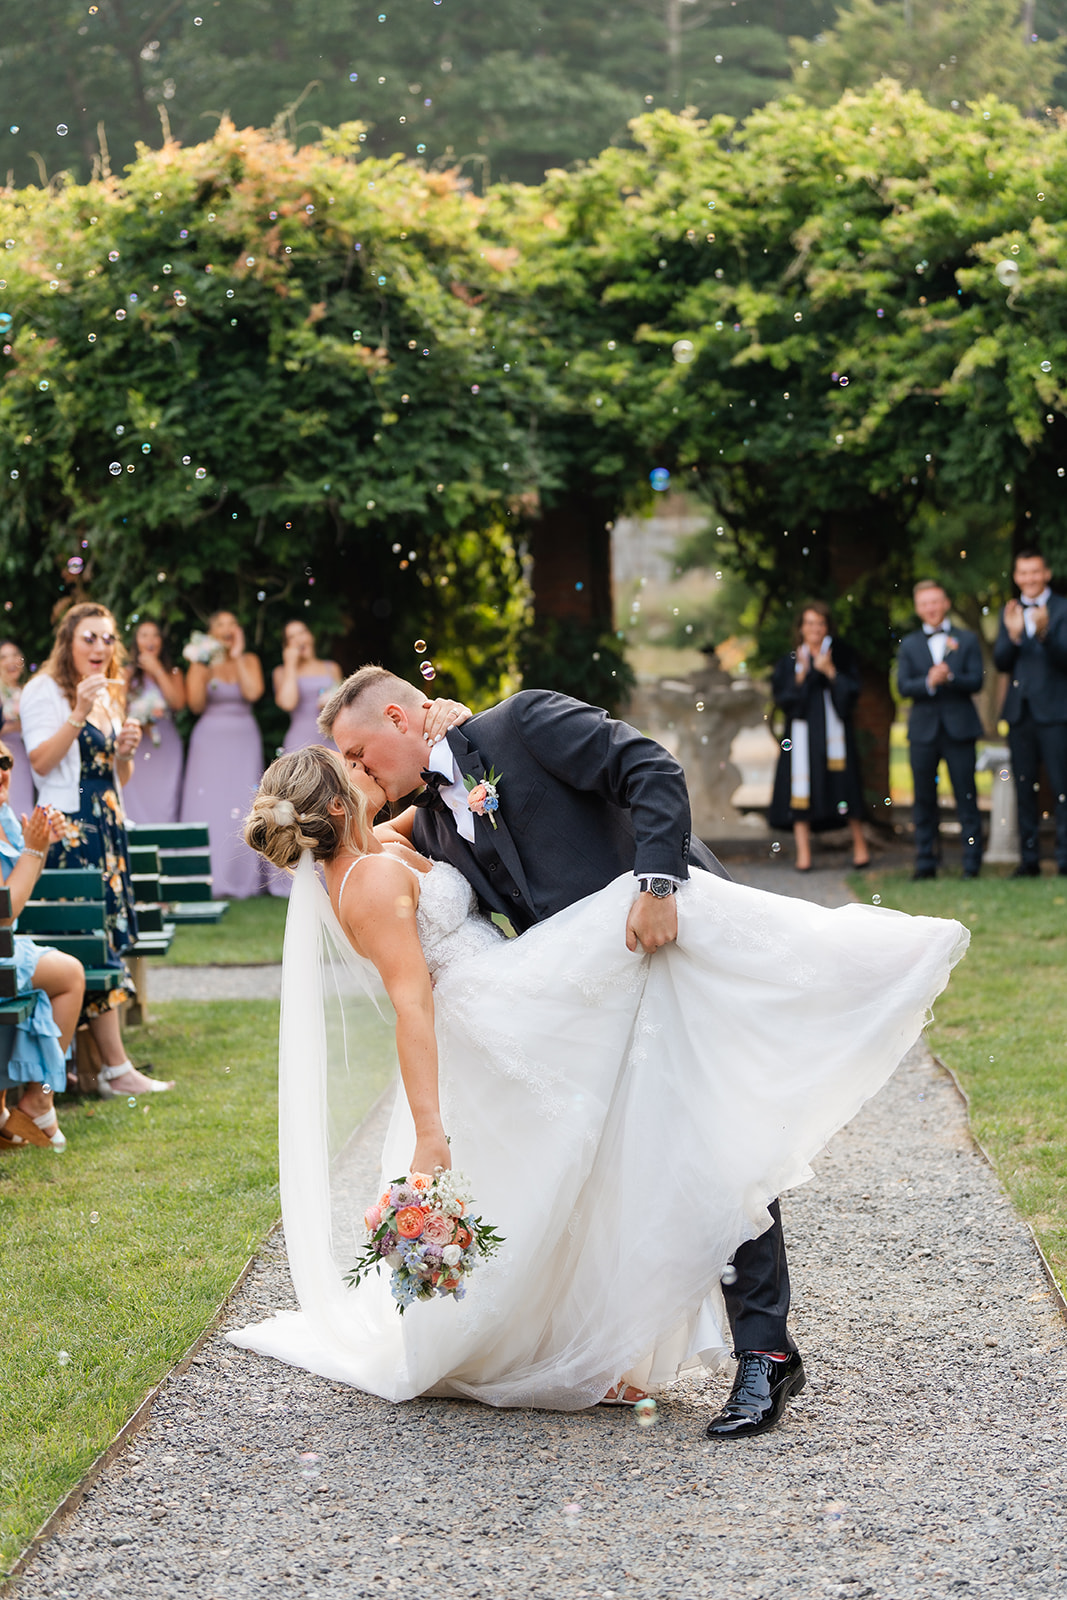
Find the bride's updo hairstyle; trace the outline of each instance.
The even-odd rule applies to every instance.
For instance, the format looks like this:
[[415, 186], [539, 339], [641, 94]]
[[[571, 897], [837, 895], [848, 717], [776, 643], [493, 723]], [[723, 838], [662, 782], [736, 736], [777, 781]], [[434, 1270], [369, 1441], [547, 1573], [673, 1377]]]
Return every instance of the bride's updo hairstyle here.
[[[246, 843], [279, 869], [294, 869], [304, 849], [311, 849], [316, 861], [328, 861], [345, 846], [361, 853], [365, 851], [369, 827], [365, 799], [352, 785], [340, 755], [322, 746], [313, 745], [277, 758], [265, 772], [243, 828]], [[329, 807], [339, 801], [343, 809], [342, 815], [332, 814]]]

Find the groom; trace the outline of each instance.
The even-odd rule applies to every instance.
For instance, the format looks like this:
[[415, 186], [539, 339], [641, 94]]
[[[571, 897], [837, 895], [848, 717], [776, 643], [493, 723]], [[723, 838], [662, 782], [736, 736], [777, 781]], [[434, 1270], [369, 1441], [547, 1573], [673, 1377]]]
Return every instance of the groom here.
[[[625, 924], [628, 948], [652, 952], [677, 938], [676, 888], [687, 878], [690, 864], [727, 878], [724, 868], [699, 840], [691, 841], [689, 801], [682, 768], [664, 748], [598, 709], [552, 691], [524, 690], [455, 729], [431, 749], [425, 741], [425, 693], [379, 667], [365, 666], [337, 687], [322, 708], [318, 725], [350, 765], [362, 767], [394, 802], [421, 788], [412, 841], [424, 855], [453, 864], [472, 885], [485, 909], [504, 914], [519, 933], [631, 871], [641, 883]], [[774, 1226], [734, 1254], [735, 1282], [722, 1285], [739, 1365], [730, 1397], [706, 1430], [711, 1438], [751, 1437], [776, 1425], [790, 1395], [804, 1386], [804, 1366], [786, 1327], [790, 1285], [777, 1201], [770, 1208]]]

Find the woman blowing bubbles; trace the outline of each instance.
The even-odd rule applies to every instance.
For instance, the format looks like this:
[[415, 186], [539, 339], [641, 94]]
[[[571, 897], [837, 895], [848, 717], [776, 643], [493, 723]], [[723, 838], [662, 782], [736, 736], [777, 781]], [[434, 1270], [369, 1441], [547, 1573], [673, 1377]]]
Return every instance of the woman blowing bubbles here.
[[141, 734], [140, 723], [124, 718], [125, 684], [122, 675], [123, 650], [114, 619], [105, 607], [92, 602], [72, 606], [59, 625], [50, 658], [22, 693], [21, 708], [23, 734], [41, 803], [65, 815], [61, 836], [48, 853], [50, 867], [98, 868], [102, 873], [108, 946], [106, 964], [122, 973], [120, 986], [86, 1000], [81, 1020], [88, 1023], [101, 1058], [98, 1088], [103, 1097], [138, 1094], [174, 1087], [145, 1077], [130, 1064], [122, 1040], [117, 1010], [135, 991], [121, 956], [137, 939], [137, 925], [128, 861], [129, 847], [118, 790], [129, 778]]

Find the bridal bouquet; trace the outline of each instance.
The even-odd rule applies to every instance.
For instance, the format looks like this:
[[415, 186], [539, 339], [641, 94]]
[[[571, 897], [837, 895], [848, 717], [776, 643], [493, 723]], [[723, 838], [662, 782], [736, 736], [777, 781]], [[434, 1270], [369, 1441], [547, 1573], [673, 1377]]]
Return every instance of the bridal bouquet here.
[[226, 647], [223, 642], [199, 630], [194, 630], [182, 653], [185, 660], [190, 662], [210, 666], [223, 659], [227, 653]]
[[370, 1238], [345, 1280], [355, 1287], [374, 1269], [380, 1272], [383, 1263], [392, 1269], [391, 1292], [401, 1315], [412, 1302], [450, 1295], [462, 1300], [466, 1292], [464, 1280], [474, 1269], [479, 1259], [494, 1254], [504, 1240], [482, 1218], [468, 1215], [471, 1197], [462, 1174], [441, 1170], [432, 1177], [418, 1173], [392, 1181], [377, 1203], [367, 1209], [363, 1220]]
[[129, 701], [126, 714], [130, 718], [139, 722], [146, 730], [153, 745], [158, 747], [161, 742], [161, 735], [156, 725], [167, 714], [167, 705], [162, 693], [155, 684], [150, 683], [145, 685], [141, 692]]

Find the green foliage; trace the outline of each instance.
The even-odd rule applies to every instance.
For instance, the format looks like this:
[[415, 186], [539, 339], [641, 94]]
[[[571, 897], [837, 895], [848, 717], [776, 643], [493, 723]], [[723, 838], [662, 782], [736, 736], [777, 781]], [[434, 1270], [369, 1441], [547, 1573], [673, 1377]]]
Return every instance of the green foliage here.
[[523, 687], [551, 689], [600, 706], [614, 714], [637, 682], [617, 636], [570, 620], [547, 619], [530, 629], [523, 636], [520, 653], [520, 665]]
[[[733, 563], [762, 598], [760, 622], [776, 650], [794, 605], [807, 594], [826, 594], [873, 667], [885, 671], [894, 644], [888, 606], [926, 563], [929, 528], [916, 517], [972, 507], [975, 526], [1040, 538], [1060, 571], [1067, 565], [1067, 509], [1062, 490], [1067, 321], [1063, 292], [1067, 135], [1058, 125], [1025, 119], [1011, 106], [988, 99], [957, 116], [885, 82], [823, 111], [790, 100], [756, 112], [743, 127], [654, 113], [636, 124], [637, 151], [613, 149], [574, 174], [552, 174], [538, 191], [501, 191], [490, 219], [522, 248], [526, 302], [545, 305], [541, 334], [549, 380], [559, 393], [558, 421], [542, 427], [559, 477], [610, 484], [616, 498], [639, 496], [651, 468], [668, 467], [683, 486], [705, 493], [726, 528]], [[970, 569], [945, 553], [947, 580], [956, 595], [968, 590]], [[1019, 282], [1005, 288], [994, 269], [1001, 260], [1018, 263]]]
[[142, 153], [125, 180], [0, 196], [4, 312], [13, 318], [0, 393], [0, 570], [13, 632], [38, 653], [44, 648], [53, 602], [89, 588], [125, 621], [150, 612], [180, 634], [221, 603], [235, 608], [255, 645], [276, 652], [279, 629], [295, 610], [336, 642], [345, 665], [376, 657], [411, 673], [416, 636], [426, 638], [443, 687], [483, 697], [508, 686], [525, 603], [519, 560], [508, 526], [527, 471], [526, 389], [500, 365], [480, 303], [504, 263], [479, 237], [479, 205], [448, 176], [394, 160], [354, 159], [362, 130], [354, 124], [297, 153], [283, 138], [223, 126], [207, 145]]
[[1046, 107], [1054, 96], [1054, 82], [1065, 61], [1064, 40], [1032, 39], [1024, 31], [1018, 0], [950, 0], [916, 4], [914, 0], [853, 0], [838, 10], [836, 27], [813, 40], [793, 40], [794, 78], [798, 91], [818, 105], [833, 105], [845, 90], [867, 88], [883, 77], [892, 77], [906, 88], [919, 90], [933, 105], [956, 108], [980, 96], [993, 94], [1028, 111]]

